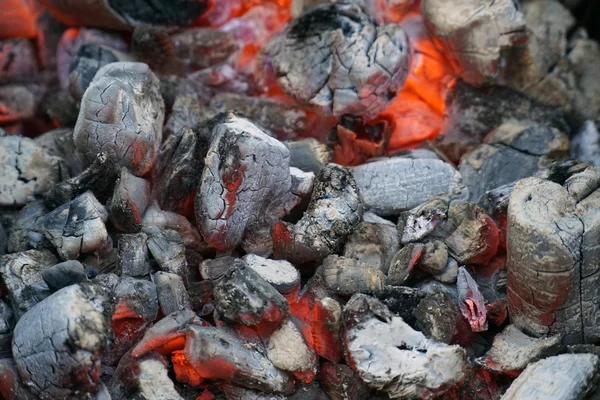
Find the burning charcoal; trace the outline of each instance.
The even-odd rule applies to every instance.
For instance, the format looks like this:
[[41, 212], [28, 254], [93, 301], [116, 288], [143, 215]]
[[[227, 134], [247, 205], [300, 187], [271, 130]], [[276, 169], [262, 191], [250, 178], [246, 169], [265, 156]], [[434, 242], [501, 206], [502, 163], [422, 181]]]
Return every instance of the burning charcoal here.
[[186, 26], [203, 13], [207, 7], [207, 2], [203, 0], [185, 0], [152, 2], [148, 3], [144, 1], [129, 2], [114, 0], [108, 2], [102, 1], [96, 1], [84, 4], [73, 1], [44, 0], [43, 4], [60, 22], [72, 26], [96, 26], [113, 30], [131, 30], [136, 26], [144, 24], [174, 26]]
[[214, 309], [214, 302], [213, 291], [214, 285], [212, 281], [204, 280], [205, 281], [191, 283], [188, 288], [188, 293], [192, 310], [197, 311], [200, 316], [205, 316], [213, 313]]
[[70, 176], [74, 176], [83, 171], [85, 163], [83, 157], [76, 149], [73, 139], [73, 131], [69, 128], [58, 128], [46, 132], [35, 138], [34, 141], [51, 156], [60, 157], [65, 161]]
[[25, 137], [11, 136], [0, 137], [0, 205], [5, 206], [13, 205], [20, 206], [32, 201], [51, 188], [53, 184], [61, 180], [66, 172], [62, 159], [49, 155], [31, 139]]
[[290, 376], [276, 368], [272, 364], [259, 348], [245, 342], [231, 331], [225, 328], [209, 327], [201, 327], [197, 325], [193, 325], [188, 328], [188, 335], [184, 351], [185, 357], [194, 370], [201, 376], [208, 379], [229, 381], [234, 384], [267, 392], [289, 392], [294, 388]]
[[262, 257], [268, 257], [272, 254], [273, 248], [273, 241], [271, 233], [271, 229], [268, 227], [263, 227], [254, 231], [250, 234], [246, 235], [244, 239], [240, 245], [245, 253], [254, 254], [258, 255]]
[[185, 253], [185, 247], [182, 242], [181, 236], [176, 231], [170, 230], [166, 230], [162, 231], [154, 226], [145, 230], [148, 235], [147, 244], [151, 254], [158, 263], [161, 270], [170, 273], [176, 274], [184, 278], [186, 277], [187, 263]]
[[118, 267], [119, 275], [124, 276], [143, 277], [149, 274], [150, 270], [148, 261], [147, 240], [147, 234], [143, 233], [131, 234], [123, 234], [118, 237]]
[[298, 135], [309, 131], [310, 113], [303, 108], [267, 98], [251, 97], [230, 93], [220, 93], [213, 97], [211, 101], [210, 106], [218, 112], [236, 111], [248, 116], [260, 126], [271, 132], [279, 139], [293, 139]]
[[248, 254], [242, 258], [248, 268], [252, 270], [259, 275], [270, 284], [278, 291], [284, 295], [298, 289], [300, 284], [300, 274], [296, 268], [290, 263], [284, 260], [272, 260], [261, 257], [254, 254]]
[[34, 396], [22, 382], [15, 364], [11, 358], [2, 358], [0, 361], [0, 396], [6, 400], [36, 400], [38, 396]]
[[330, 255], [324, 260], [321, 269], [323, 280], [327, 288], [333, 293], [343, 296], [351, 296], [355, 293], [377, 290], [381, 289], [385, 283], [385, 275], [381, 271], [370, 265], [351, 258], [341, 257], [334, 255]]
[[209, 108], [202, 105], [200, 103], [196, 97], [189, 95], [179, 95], [176, 98], [164, 128], [164, 134], [167, 138], [173, 135], [180, 135], [181, 130], [184, 128], [188, 128], [193, 131], [197, 131], [215, 115], [215, 112]]
[[42, 244], [45, 239], [43, 235], [32, 231], [34, 228], [38, 227], [40, 222], [48, 211], [45, 206], [43, 201], [38, 201], [28, 204], [20, 210], [8, 232], [9, 236], [8, 238], [7, 249], [9, 253], [15, 253], [28, 250], [31, 246], [31, 242], [36, 245], [35, 248], [44, 248]]
[[45, 87], [34, 84], [8, 84], [6, 85], [0, 85], [0, 123], [4, 124], [13, 123], [33, 118], [38, 110], [42, 99], [45, 93]]
[[243, 263], [231, 268], [214, 287], [215, 307], [225, 320], [251, 326], [262, 322], [266, 322], [276, 325], [289, 314], [289, 305], [283, 296], [257, 273]]
[[398, 233], [396, 228], [393, 223], [369, 212], [363, 215], [363, 220], [350, 235], [344, 247], [344, 256], [350, 258], [354, 258], [360, 261], [371, 265], [386, 274], [389, 269], [391, 260], [394, 255], [399, 249]]
[[284, 258], [295, 264], [300, 264], [305, 262], [322, 260], [340, 247], [359, 222], [362, 216], [362, 201], [352, 173], [349, 169], [335, 164], [329, 164], [318, 174], [314, 187], [310, 203], [302, 218], [294, 226], [279, 222], [274, 225], [272, 230], [274, 258], [280, 259]]
[[500, 186], [485, 193], [480, 202], [482, 207], [489, 216], [492, 217], [499, 230], [499, 249], [506, 249], [507, 217], [507, 212], [510, 196], [514, 187], [514, 183], [511, 184]]
[[458, 269], [457, 286], [459, 307], [463, 315], [469, 323], [473, 332], [478, 332], [487, 330], [485, 301], [476, 283], [468, 272], [463, 266]]
[[165, 316], [177, 311], [191, 308], [190, 300], [181, 276], [172, 273], [162, 272], [157, 272], [154, 276], [158, 295], [159, 303], [161, 311]]
[[312, 379], [317, 372], [318, 358], [314, 352], [304, 339], [301, 331], [291, 319], [287, 319], [281, 325], [268, 339], [267, 352], [267, 356], [276, 368], [290, 372], [297, 377], [302, 380]]
[[107, 241], [99, 248], [89, 253], [83, 258], [82, 263], [90, 267], [88, 270], [90, 272], [95, 271], [99, 273], [107, 273], [112, 272], [115, 270], [118, 259], [117, 249], [113, 245], [112, 238], [108, 235]]
[[288, 397], [289, 400], [330, 400], [330, 398], [324, 391], [318, 383], [312, 382], [311, 384], [304, 386], [299, 387], [294, 394]]
[[461, 381], [467, 368], [467, 364], [464, 350], [458, 346], [450, 346], [430, 341], [421, 333], [414, 330], [400, 318], [395, 316], [381, 303], [375, 299], [358, 293], [345, 306], [344, 313], [346, 328], [344, 335], [347, 360], [366, 384], [375, 389], [384, 390], [393, 398], [422, 399], [432, 398], [441, 394], [449, 387]]
[[102, 247], [107, 240], [108, 234], [104, 223], [108, 216], [107, 212], [90, 191], [87, 191], [70, 202], [61, 206], [47, 214], [41, 222], [41, 231], [56, 249], [60, 257], [64, 260], [76, 259], [81, 255]]
[[209, 247], [204, 241], [195, 227], [190, 223], [188, 219], [181, 215], [174, 212], [164, 211], [161, 210], [156, 203], [154, 203], [149, 205], [143, 217], [143, 222], [144, 230], [154, 226], [166, 230], [173, 230], [179, 233], [184, 244], [188, 248], [201, 253]]
[[557, 354], [561, 349], [561, 335], [557, 335], [546, 338], [533, 338], [525, 334], [513, 325], [508, 325], [501, 333], [495, 336], [492, 347], [478, 362], [490, 370], [514, 376], [516, 376], [530, 364], [537, 361]]
[[454, 300], [447, 294], [442, 292], [438, 292], [427, 296], [420, 302], [413, 312], [416, 319], [415, 328], [422, 332], [427, 338], [437, 342], [449, 344], [456, 343], [459, 338], [459, 329], [461, 326], [463, 318]]
[[74, 140], [77, 147], [88, 159], [92, 159], [98, 152], [106, 152], [109, 159], [115, 164], [126, 167], [135, 175], [143, 175], [151, 169], [157, 156], [162, 137], [162, 128], [164, 116], [164, 103], [159, 91], [159, 81], [144, 63], [118, 62], [106, 65], [100, 69], [83, 96], [80, 113], [74, 131]]
[[585, 170], [571, 176], [564, 182], [564, 186], [572, 197], [574, 197], [577, 202], [579, 202], [590, 195], [593, 192], [600, 186], [600, 170], [597, 168], [588, 168]]
[[419, 259], [417, 264], [420, 269], [435, 276], [442, 274], [446, 269], [448, 262], [448, 248], [442, 241], [433, 241], [425, 244], [423, 251], [423, 253]]
[[25, 252], [10, 254], [3, 256], [0, 260], [0, 273], [3, 282], [6, 286], [8, 290], [8, 299], [17, 318], [21, 316], [35, 305], [45, 298], [50, 295], [50, 291], [43, 279], [41, 275], [42, 271], [56, 264], [57, 261], [55, 256], [47, 250], [30, 250]]
[[518, 92], [504, 87], [496, 86], [481, 88], [474, 88], [459, 80], [449, 91], [446, 97], [444, 118], [440, 132], [434, 141], [435, 145], [453, 162], [458, 163], [463, 154], [473, 149], [482, 142], [484, 136], [504, 123], [511, 120], [522, 121], [531, 121], [553, 127], [566, 134], [570, 134], [570, 127], [566, 124], [564, 115], [555, 109], [538, 105], [529, 98]]
[[112, 400], [138, 399], [143, 400], [163, 399], [166, 400], [185, 400], [178, 392], [168, 373], [167, 364], [166, 360], [161, 355], [155, 354], [149, 354], [140, 359], [136, 359], [132, 358], [127, 355], [122, 358], [117, 367], [114, 374], [109, 382], [108, 387]]
[[45, 195], [47, 207], [56, 208], [73, 199], [88, 190], [92, 190], [97, 196], [104, 198], [112, 188], [115, 179], [118, 171], [114, 167], [105, 153], [99, 153], [91, 164], [77, 175], [71, 178], [55, 184], [49, 192]]
[[421, 240], [430, 234], [438, 224], [447, 218], [448, 210], [448, 201], [444, 199], [434, 199], [417, 206], [409, 211], [402, 212], [399, 217], [397, 226], [401, 243], [404, 244]]
[[598, 356], [591, 354], [563, 354], [558, 356], [550, 357], [529, 365], [523, 372], [512, 384], [503, 396], [501, 400], [514, 400], [527, 398], [533, 400], [572, 400], [585, 398], [587, 393], [593, 391], [597, 383], [600, 366], [600, 360]]
[[25, 81], [29, 80], [34, 76], [39, 74], [39, 68], [36, 56], [36, 51], [33, 42], [24, 38], [13, 38], [9, 39], [0, 40], [0, 84], [4, 84], [14, 82]]
[[319, 373], [319, 380], [323, 388], [332, 400], [362, 400], [368, 398], [369, 390], [365, 384], [349, 366], [341, 364], [335, 364], [331, 362], [324, 362]]
[[328, 164], [331, 160], [331, 155], [326, 145], [313, 138], [306, 138], [298, 141], [287, 141], [283, 143], [288, 147], [290, 154], [290, 165], [307, 172], [311, 172], [318, 174], [324, 166]]
[[[336, 3], [317, 7], [291, 22], [286, 29], [265, 46], [265, 51], [278, 78], [278, 83], [285, 92], [301, 103], [317, 107], [324, 113], [339, 117], [344, 114], [360, 115], [366, 119], [374, 118], [386, 107], [403, 85], [407, 77], [411, 59], [408, 38], [405, 32], [397, 25], [376, 26], [358, 5]], [[307, 48], [317, 49], [312, 52], [305, 52]]]
[[125, 232], [136, 232], [142, 229], [142, 216], [148, 205], [150, 194], [150, 183], [145, 179], [136, 177], [129, 172], [124, 166], [120, 172], [119, 180], [118, 180], [114, 191], [109, 210], [110, 220], [114, 227]]
[[468, 196], [468, 191], [463, 184], [460, 175], [451, 165], [436, 159], [410, 159], [397, 157], [378, 160], [355, 167], [354, 172], [357, 184], [364, 201], [366, 209], [380, 216], [394, 216], [405, 210], [410, 209], [436, 197], [448, 196], [452, 198], [464, 198]]
[[225, 256], [214, 259], [203, 260], [200, 265], [200, 272], [203, 279], [210, 280], [216, 280], [220, 278], [231, 268], [235, 268], [244, 265], [242, 261], [231, 256]]
[[341, 327], [342, 329], [342, 308], [339, 302], [330, 297], [326, 297], [317, 301], [312, 310], [310, 325], [312, 340], [310, 341], [314, 346], [316, 353], [320, 356], [332, 362], [339, 362], [342, 358]]
[[368, 293], [384, 304], [390, 311], [413, 327], [416, 321], [414, 316], [413, 311], [427, 294], [420, 290], [404, 286], [386, 286], [381, 290]]
[[253, 230], [270, 225], [285, 214], [285, 208], [290, 196], [291, 181], [289, 166], [289, 151], [282, 143], [268, 136], [246, 119], [230, 114], [221, 116], [213, 125], [210, 132], [214, 137], [205, 160], [206, 166], [202, 174], [201, 184], [198, 188], [195, 212], [199, 228], [207, 243], [221, 251], [231, 249], [241, 242], [247, 230]]
[[482, 0], [466, 2], [459, 7], [454, 7], [449, 3], [442, 0], [426, 0], [421, 5], [421, 10], [425, 18], [427, 26], [435, 39], [434, 43], [439, 44], [441, 48], [465, 81], [474, 84], [481, 84], [494, 78], [498, 75], [501, 56], [510, 48], [527, 40], [524, 17], [511, 0], [505, 0], [489, 3]]
[[466, 154], [462, 157], [459, 169], [465, 185], [469, 188], [470, 200], [479, 203], [484, 193], [498, 187], [532, 175], [540, 169], [542, 163], [546, 162], [547, 157], [565, 156], [569, 148], [569, 139], [565, 134], [550, 126], [532, 123], [527, 124], [519, 122], [510, 121], [501, 125], [484, 138], [484, 143], [471, 152]]
[[101, 353], [107, 345], [110, 328], [105, 312], [104, 304], [107, 298], [105, 293], [98, 286], [86, 285], [71, 285], [56, 292], [33, 307], [18, 320], [14, 331], [13, 354], [17, 368], [24, 382], [34, 394], [39, 395], [41, 399], [69, 398], [79, 393], [94, 393], [99, 382]]
[[223, 384], [218, 386], [219, 387], [227, 400], [282, 400], [292, 398], [279, 394], [269, 394], [250, 389], [245, 388], [228, 384]]
[[402, 286], [412, 274], [414, 269], [422, 255], [425, 248], [423, 244], [417, 243], [409, 243], [395, 254], [390, 262], [390, 266], [387, 277], [387, 284], [394, 286]]
[[593, 121], [587, 120], [583, 124], [579, 130], [572, 136], [571, 143], [570, 156], [583, 162], [587, 162], [594, 165], [600, 165], [600, 136], [597, 125]]
[[448, 257], [448, 260], [444, 269], [440, 274], [434, 276], [434, 278], [440, 282], [445, 283], [455, 283], [457, 279], [459, 265], [457, 261], [452, 257]]
[[83, 44], [79, 49], [69, 68], [69, 92], [75, 101], [81, 101], [85, 91], [93, 80], [97, 72], [103, 67], [108, 64], [120, 61], [131, 61], [130, 57], [126, 56], [122, 53], [109, 47], [91, 43], [87, 44]]
[[48, 287], [53, 292], [70, 285], [88, 281], [88, 277], [84, 267], [78, 260], [70, 260], [55, 265], [41, 271], [41, 276]]

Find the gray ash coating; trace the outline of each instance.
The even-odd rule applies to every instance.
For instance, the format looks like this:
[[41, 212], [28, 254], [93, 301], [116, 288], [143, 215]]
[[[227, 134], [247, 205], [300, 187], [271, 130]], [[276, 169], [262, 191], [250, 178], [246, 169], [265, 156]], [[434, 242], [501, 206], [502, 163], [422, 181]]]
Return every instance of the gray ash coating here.
[[208, 1], [204, 0], [107, 0], [109, 6], [119, 14], [125, 20], [132, 20], [157, 25], [173, 25], [184, 26], [189, 25], [192, 21], [203, 13], [207, 9]]
[[290, 35], [297, 39], [305, 39], [319, 34], [324, 31], [331, 30], [341, 29], [345, 36], [351, 36], [355, 31], [354, 27], [349, 23], [348, 19], [357, 23], [365, 23], [358, 15], [340, 10], [334, 4], [323, 7], [317, 7], [298, 18], [290, 30]]

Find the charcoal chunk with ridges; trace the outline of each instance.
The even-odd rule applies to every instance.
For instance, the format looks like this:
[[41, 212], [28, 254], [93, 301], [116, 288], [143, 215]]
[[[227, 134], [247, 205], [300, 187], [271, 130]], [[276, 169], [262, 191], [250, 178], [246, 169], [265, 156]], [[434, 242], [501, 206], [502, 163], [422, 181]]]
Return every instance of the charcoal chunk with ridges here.
[[123, 234], [118, 237], [117, 247], [118, 259], [117, 272], [122, 276], [143, 277], [148, 275], [150, 271], [150, 267], [148, 261], [147, 236], [144, 232], [131, 234]]
[[161, 271], [176, 274], [187, 280], [187, 262], [185, 252], [185, 248], [180, 235], [176, 231], [167, 229], [163, 230], [156, 227], [149, 227], [144, 232], [148, 235], [147, 244], [148, 248], [153, 257], [158, 263]]
[[191, 306], [188, 293], [185, 288], [184, 282], [181, 276], [171, 273], [159, 271], [154, 276], [161, 312], [165, 315], [168, 315], [174, 312], [186, 309], [191, 309]]
[[385, 275], [378, 269], [373, 266], [351, 258], [342, 257], [335, 255], [331, 255], [324, 260], [320, 271], [323, 277], [323, 281], [330, 292], [337, 295], [350, 297], [355, 293], [362, 293], [370, 291], [374, 291], [382, 289], [385, 284]]

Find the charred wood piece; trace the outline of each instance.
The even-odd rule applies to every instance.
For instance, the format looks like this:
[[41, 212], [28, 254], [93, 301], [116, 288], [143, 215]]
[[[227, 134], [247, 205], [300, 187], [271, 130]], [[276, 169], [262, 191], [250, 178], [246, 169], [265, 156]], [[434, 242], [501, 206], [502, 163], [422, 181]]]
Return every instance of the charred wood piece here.
[[93, 159], [97, 153], [105, 152], [112, 163], [126, 167], [136, 176], [143, 175], [151, 169], [157, 157], [162, 138], [162, 128], [164, 116], [164, 103], [160, 93], [159, 81], [146, 64], [127, 62], [118, 62], [106, 65], [99, 70], [82, 98], [80, 113], [74, 131], [74, 140], [77, 147], [88, 159]]
[[60, 157], [65, 161], [70, 177], [77, 175], [82, 172], [85, 166], [84, 156], [77, 151], [73, 138], [73, 131], [69, 128], [58, 128], [46, 132], [35, 138], [34, 141], [51, 156]]
[[361, 293], [379, 290], [383, 288], [386, 279], [384, 273], [373, 266], [354, 259], [344, 257], [340, 257], [336, 255], [331, 255], [324, 260], [320, 272], [323, 276], [323, 281], [330, 292], [337, 295], [349, 297], [356, 293]]
[[306, 172], [312, 172], [317, 175], [331, 160], [331, 154], [326, 145], [313, 138], [306, 138], [295, 141], [285, 141], [284, 143], [290, 152], [290, 165]]
[[66, 286], [79, 283], [88, 282], [88, 277], [85, 268], [78, 260], [69, 260], [55, 265], [41, 271], [41, 275], [44, 281], [50, 290], [54, 292]]
[[189, 297], [184, 284], [183, 278], [179, 275], [171, 273], [159, 271], [154, 276], [160, 309], [163, 315], [168, 315], [174, 312], [186, 309], [191, 309], [191, 305]]
[[216, 280], [222, 277], [230, 268], [234, 268], [243, 265], [243, 261], [232, 256], [225, 256], [212, 259], [207, 259], [202, 261], [200, 265], [200, 273], [202, 278], [206, 280]]
[[[408, 37], [398, 25], [387, 25], [377, 26], [357, 4], [337, 3], [314, 8], [291, 22], [286, 29], [269, 42], [264, 49], [278, 78], [278, 83], [285, 92], [303, 104], [317, 107], [322, 112], [339, 117], [345, 114], [361, 115], [367, 120], [377, 116], [390, 102], [402, 87], [407, 77], [411, 59]], [[314, 50], [307, 52], [308, 47]]]
[[32, 41], [25, 38], [16, 38], [0, 40], [0, 84], [24, 82], [31, 82], [34, 77], [39, 74], [39, 67], [37, 59], [36, 50]]
[[118, 258], [118, 263], [117, 270], [120, 276], [144, 277], [148, 275], [150, 271], [150, 267], [148, 261], [147, 236], [144, 232], [139, 233], [119, 235], [117, 244]]
[[284, 295], [298, 289], [300, 284], [300, 273], [292, 264], [284, 260], [272, 260], [253, 254], [248, 254], [241, 259], [245, 262], [247, 267], [255, 272], [270, 284], [278, 291]]
[[474, 332], [478, 332], [487, 330], [487, 323], [485, 301], [475, 281], [465, 267], [460, 267], [458, 271], [457, 282], [458, 301], [460, 310], [465, 319], [466, 319]]
[[162, 271], [178, 275], [185, 279], [187, 276], [187, 261], [185, 251], [181, 236], [175, 230], [161, 230], [155, 227], [145, 229], [148, 236], [147, 245], [149, 250], [153, 257], [158, 262], [159, 267]]
[[8, 238], [7, 249], [9, 253], [15, 253], [25, 251], [31, 248], [41, 248], [45, 247], [44, 242], [51, 246], [46, 240], [43, 234], [34, 231], [39, 225], [48, 211], [43, 201], [37, 201], [28, 204], [22, 208], [16, 216], [14, 221], [8, 232]]
[[463, 325], [467, 325], [456, 304], [455, 300], [449, 295], [442, 292], [438, 292], [427, 296], [421, 301], [413, 311], [414, 316], [416, 320], [415, 327], [424, 334], [427, 338], [436, 342], [451, 344], [455, 344], [460, 342], [461, 329]]
[[114, 227], [123, 232], [136, 232], [142, 229], [142, 217], [148, 205], [150, 198], [150, 183], [146, 180], [133, 175], [124, 167], [122, 167], [120, 173], [112, 198], [109, 210], [109, 214], [110, 220]]
[[46, 86], [37, 84], [9, 84], [5, 85], [0, 85], [0, 123], [4, 124], [15, 123], [34, 118], [39, 108], [46, 91]]
[[208, 107], [201, 105], [197, 97], [190, 95], [181, 95], [176, 96], [176, 97], [170, 113], [164, 128], [164, 134], [167, 138], [173, 135], [180, 135], [183, 128], [188, 128], [195, 132], [199, 130], [202, 126], [217, 114]]
[[387, 284], [394, 286], [403, 286], [408, 279], [414, 274], [416, 266], [422, 255], [425, 247], [422, 243], [409, 243], [397, 252], [393, 257], [390, 263], [390, 267], [387, 276]]
[[366, 385], [360, 378], [354, 370], [347, 365], [334, 363], [325, 361], [321, 366], [319, 374], [319, 380], [323, 388], [332, 400], [359, 400], [368, 398], [369, 393], [369, 389]]

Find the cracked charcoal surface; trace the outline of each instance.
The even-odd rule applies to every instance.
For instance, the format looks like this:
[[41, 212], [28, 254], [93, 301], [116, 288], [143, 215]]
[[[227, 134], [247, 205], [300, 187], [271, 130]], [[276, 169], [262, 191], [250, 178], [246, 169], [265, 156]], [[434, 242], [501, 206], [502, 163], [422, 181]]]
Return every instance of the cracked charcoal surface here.
[[436, 197], [466, 198], [469, 190], [463, 185], [461, 175], [451, 165], [435, 159], [410, 159], [395, 157], [371, 162], [354, 167], [354, 175], [366, 209], [380, 216], [390, 216], [399, 215], [402, 211], [410, 209]]
[[56, 183], [66, 177], [66, 166], [61, 158], [50, 155], [30, 138], [15, 136], [0, 137], [0, 206], [21, 206], [31, 202], [48, 190]]
[[161, 311], [164, 315], [168, 315], [174, 312], [186, 309], [191, 309], [191, 306], [188, 294], [185, 287], [183, 279], [181, 276], [171, 273], [159, 271], [154, 276], [159, 303]]
[[91, 192], [87, 191], [70, 202], [63, 205], [45, 215], [41, 222], [40, 230], [56, 249], [60, 257], [64, 260], [76, 259], [82, 254], [98, 249], [104, 245], [109, 237], [105, 224], [108, 214], [103, 206], [98, 201]]
[[142, 229], [142, 217], [148, 205], [150, 196], [150, 182], [142, 178], [137, 177], [131, 174], [127, 169], [123, 167], [120, 172], [119, 180], [117, 181], [111, 202], [109, 212], [110, 220], [114, 227], [123, 232], [136, 232]]
[[362, 199], [353, 175], [350, 169], [331, 163], [322, 169], [316, 178], [312, 195], [309, 205], [302, 217], [295, 225], [280, 223], [275, 224], [272, 230], [272, 234], [274, 245], [273, 253], [275, 258], [284, 259], [296, 264], [323, 259], [333, 252], [337, 251], [361, 219], [363, 210]]
[[48, 211], [43, 201], [36, 201], [25, 206], [20, 210], [8, 232], [9, 236], [8, 238], [7, 249], [9, 253], [15, 253], [27, 250], [31, 248], [31, 239], [35, 239], [36, 244], [45, 240], [42, 234], [34, 234], [33, 230], [38, 227], [41, 221]]
[[148, 236], [147, 245], [150, 252], [159, 265], [160, 271], [176, 274], [186, 279], [187, 263], [185, 252], [185, 247], [178, 232], [171, 230], [161, 230], [155, 227], [151, 227], [145, 230]]
[[76, 393], [94, 392], [98, 384], [100, 368], [100, 356], [108, 341], [109, 323], [102, 304], [106, 301], [105, 293], [98, 287], [73, 285], [58, 291], [29, 310], [17, 323], [14, 333], [13, 354], [20, 376], [31, 391], [42, 399], [77, 398]]
[[115, 50], [105, 46], [89, 43], [81, 46], [70, 66], [69, 71], [69, 92], [75, 100], [80, 100], [96, 74], [101, 67], [114, 62], [123, 61], [119, 59], [119, 53]]
[[73, 130], [70, 128], [59, 128], [50, 130], [36, 137], [34, 141], [51, 156], [62, 158], [65, 162], [68, 168], [69, 176], [74, 176], [80, 173], [85, 168], [85, 161], [83, 155], [77, 151], [73, 138]]
[[267, 44], [264, 49], [278, 78], [279, 85], [288, 94], [301, 103], [317, 107], [324, 113], [339, 116], [346, 114], [360, 115], [366, 119], [372, 118], [385, 108], [404, 84], [410, 63], [410, 52], [408, 38], [405, 32], [397, 25], [376, 25], [357, 4], [338, 4], [317, 7], [294, 20], [278, 35]]
[[78, 149], [89, 159], [93, 159], [98, 152], [106, 152], [110, 160], [116, 164], [126, 167], [135, 175], [142, 175], [149, 171], [155, 162], [162, 139], [162, 128], [164, 117], [164, 103], [160, 93], [159, 81], [145, 63], [118, 62], [109, 64], [100, 69], [82, 98], [80, 113], [74, 131], [74, 140]]
[[414, 330], [400, 318], [395, 316], [379, 301], [366, 295], [358, 294], [351, 298], [344, 308], [346, 328], [344, 335], [347, 357], [350, 364], [369, 387], [388, 392], [391, 398], [424, 399], [433, 398], [441, 394], [450, 387], [461, 381], [467, 368], [465, 352], [460, 346], [450, 346], [430, 341], [420, 332]]
[[122, 276], [142, 277], [148, 275], [150, 271], [150, 267], [148, 261], [147, 236], [143, 231], [142, 233], [130, 234], [125, 234], [118, 236], [117, 248], [118, 256], [117, 272]]
[[211, 132], [213, 139], [205, 160], [205, 166], [196, 198], [195, 211], [199, 229], [207, 243], [221, 251], [233, 248], [241, 242], [247, 230], [257, 230], [261, 227], [268, 226], [284, 215], [285, 211], [284, 207], [290, 195], [291, 181], [289, 166], [290, 159], [289, 150], [280, 142], [268, 136], [248, 120], [231, 114], [221, 116], [212, 127]]

